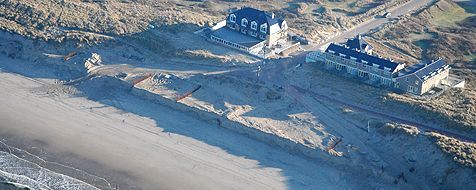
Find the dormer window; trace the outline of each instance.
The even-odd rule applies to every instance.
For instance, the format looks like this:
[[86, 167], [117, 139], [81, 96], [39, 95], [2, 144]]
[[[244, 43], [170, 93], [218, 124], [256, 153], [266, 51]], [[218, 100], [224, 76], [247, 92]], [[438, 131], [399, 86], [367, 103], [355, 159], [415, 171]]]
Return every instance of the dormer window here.
[[285, 30], [286, 29], [288, 28], [286, 22], [287, 21], [283, 21], [281, 25], [281, 29]]
[[256, 30], [257, 30], [257, 23], [254, 21], [252, 21], [251, 24], [251, 29]]
[[233, 14], [231, 14], [229, 20], [234, 23], [236, 22], [236, 16]]
[[264, 33], [268, 32], [267, 31], [267, 24], [265, 23], [266, 24], [262, 24], [260, 27], [260, 31]]
[[241, 25], [244, 27], [247, 27], [248, 23], [247, 19], [245, 18], [244, 17], [241, 21]]

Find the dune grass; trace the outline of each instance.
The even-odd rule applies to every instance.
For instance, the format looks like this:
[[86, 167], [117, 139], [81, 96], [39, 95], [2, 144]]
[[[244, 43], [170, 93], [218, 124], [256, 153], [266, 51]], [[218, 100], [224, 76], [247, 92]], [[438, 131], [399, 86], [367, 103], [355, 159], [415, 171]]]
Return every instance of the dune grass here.
[[457, 23], [462, 21], [467, 18], [472, 16], [476, 16], [476, 14], [470, 13], [458, 5], [451, 7], [451, 9], [443, 11], [441, 11], [434, 15], [434, 19], [433, 19], [432, 23], [440, 27], [455, 27]]

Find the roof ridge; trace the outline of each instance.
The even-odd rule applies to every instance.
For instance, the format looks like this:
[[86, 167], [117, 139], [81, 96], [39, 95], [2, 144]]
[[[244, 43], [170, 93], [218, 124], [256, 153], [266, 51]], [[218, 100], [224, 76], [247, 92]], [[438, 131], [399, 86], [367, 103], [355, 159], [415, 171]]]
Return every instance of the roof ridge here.
[[378, 57], [374, 55], [370, 55], [361, 51], [360, 52], [349, 48], [347, 48], [342, 45], [334, 43], [331, 43], [326, 50], [326, 51], [331, 50], [335, 52], [336, 53], [340, 53], [350, 57], [354, 57], [360, 60], [363, 60], [369, 62], [367, 63], [377, 64], [381, 66], [382, 67], [389, 67], [392, 69], [392, 73], [398, 66], [399, 65], [404, 63], [399, 62], [394, 62], [387, 59], [384, 59], [380, 57]]

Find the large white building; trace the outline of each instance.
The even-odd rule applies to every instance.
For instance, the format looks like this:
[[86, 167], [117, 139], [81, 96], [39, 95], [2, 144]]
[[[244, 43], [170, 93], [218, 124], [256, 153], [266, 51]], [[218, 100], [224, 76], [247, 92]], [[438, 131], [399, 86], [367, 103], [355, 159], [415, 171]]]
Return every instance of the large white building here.
[[281, 42], [285, 42], [287, 39], [287, 33], [288, 27], [286, 21], [275, 16], [275, 14], [248, 7], [243, 8], [232, 12], [226, 17], [225, 26], [216, 30], [211, 33], [210, 38], [213, 41], [233, 48], [249, 52], [256, 55], [260, 51], [264, 53], [264, 49], [272, 47]]
[[306, 58], [306, 62], [324, 63], [327, 68], [331, 68], [343, 73], [353, 75], [372, 84], [382, 85], [387, 87], [420, 95], [427, 93], [433, 88], [441, 86], [449, 76], [449, 67], [444, 60], [440, 59], [434, 60], [428, 63], [422, 63], [410, 66], [407, 66], [403, 63], [396, 62], [390, 59], [383, 58], [378, 56], [372, 55], [372, 47], [365, 42], [359, 35], [358, 38], [350, 39], [343, 45], [331, 43], [325, 51], [320, 51], [309, 53]]
[[270, 13], [260, 10], [249, 7], [244, 7], [244, 8], [231, 12], [228, 16], [226, 22], [226, 26], [231, 29], [246, 35], [262, 40], [266, 40], [266, 45], [271, 46], [276, 44], [280, 40], [287, 40], [287, 31], [288, 27], [285, 20], [277, 18], [274, 13]]

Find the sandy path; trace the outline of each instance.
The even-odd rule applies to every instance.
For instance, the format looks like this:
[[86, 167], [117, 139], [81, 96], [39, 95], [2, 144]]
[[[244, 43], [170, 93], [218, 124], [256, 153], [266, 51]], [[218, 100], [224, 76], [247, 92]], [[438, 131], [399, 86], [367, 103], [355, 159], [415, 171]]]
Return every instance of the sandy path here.
[[[0, 129], [2, 136], [21, 138], [31, 141], [35, 140], [44, 142], [46, 151], [61, 154], [73, 153], [87, 160], [92, 160], [105, 168], [119, 172], [129, 177], [130, 185], [148, 189], [213, 189], [282, 189], [286, 187], [284, 177], [279, 174], [280, 169], [261, 167], [257, 161], [233, 155], [222, 149], [182, 135], [169, 134], [154, 126], [161, 125], [150, 119], [124, 113], [112, 108], [81, 98], [64, 98], [43, 96], [30, 92], [41, 87], [41, 82], [10, 73], [0, 73]], [[172, 124], [187, 127], [206, 127], [207, 124], [169, 110], [162, 111], [165, 124]], [[158, 106], [157, 109], [166, 109]]]

